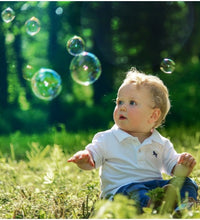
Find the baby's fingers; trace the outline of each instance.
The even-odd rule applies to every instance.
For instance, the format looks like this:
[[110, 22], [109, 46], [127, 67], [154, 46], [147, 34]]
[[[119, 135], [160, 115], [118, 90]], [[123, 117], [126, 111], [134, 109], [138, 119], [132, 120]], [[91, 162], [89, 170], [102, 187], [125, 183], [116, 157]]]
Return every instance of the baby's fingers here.
[[191, 167], [192, 168], [196, 165], [196, 161], [192, 155], [187, 153], [183, 153], [180, 157], [178, 163], [181, 164], [185, 165], [187, 167]]
[[77, 160], [77, 158], [73, 156], [66, 161], [68, 162], [74, 162], [74, 164]]
[[190, 167], [193, 168], [194, 168], [195, 164], [196, 166], [196, 161], [193, 157], [193, 159], [190, 164]]
[[178, 163], [178, 164], [182, 164], [184, 161], [187, 154], [188, 153], [182, 153], [179, 158]]
[[81, 155], [80, 159], [85, 160], [83, 161], [89, 163], [92, 167], [96, 167], [95, 166], [93, 159], [91, 155], [88, 151], [86, 151]]
[[75, 163], [82, 159], [82, 152], [77, 152], [77, 153], [72, 156], [72, 157], [68, 159], [68, 162], [74, 162]]
[[74, 158], [72, 157], [68, 159], [67, 162], [74, 162]]
[[187, 159], [182, 162], [182, 164], [186, 166], [187, 167], [194, 167], [194, 166], [196, 163], [194, 158], [190, 157], [187, 158]]
[[95, 165], [92, 157], [90, 157], [88, 163], [89, 161], [89, 164], [93, 167], [95, 167]]

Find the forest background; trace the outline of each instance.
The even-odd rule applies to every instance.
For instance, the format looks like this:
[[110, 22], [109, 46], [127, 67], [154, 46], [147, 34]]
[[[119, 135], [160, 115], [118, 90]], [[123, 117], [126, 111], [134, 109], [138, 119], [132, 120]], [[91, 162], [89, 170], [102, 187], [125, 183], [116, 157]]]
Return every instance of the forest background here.
[[[170, 214], [164, 215], [154, 210], [146, 209], [143, 215], [138, 215], [133, 203], [125, 198], [116, 198], [115, 202], [111, 203], [99, 200], [100, 191], [98, 172], [94, 170], [90, 172], [83, 171], [67, 161], [75, 152], [84, 148], [90, 142], [97, 131], [108, 129], [114, 124], [112, 117], [117, 91], [128, 70], [133, 66], [146, 73], [155, 75], [160, 77], [168, 87], [172, 106], [163, 127], [159, 128], [162, 135], [170, 138], [177, 152], [188, 152], [195, 156], [197, 163], [191, 177], [200, 185], [200, 132], [199, 128], [200, 78], [200, 2], [168, 1], [156, 2], [142, 1], [34, 1], [0, 1], [0, 12], [9, 7], [15, 11], [15, 19], [7, 23], [0, 19], [0, 167], [0, 218], [6, 219], [15, 218], [45, 219], [70, 218], [109, 218], [114, 219], [143, 218], [171, 218]], [[87, 51], [97, 56], [101, 63], [102, 73], [98, 80], [89, 86], [84, 86], [77, 83], [72, 79], [69, 66], [74, 56], [70, 55], [66, 47], [67, 42], [75, 35], [80, 36], [85, 42]], [[27, 65], [31, 66], [34, 73], [43, 68], [52, 69], [58, 73], [62, 80], [62, 89], [59, 95], [49, 102], [35, 96], [32, 90], [30, 81], [25, 80], [24, 76], [27, 72]], [[32, 17], [38, 18], [40, 23], [40, 31], [32, 36], [27, 33], [25, 23]], [[175, 61], [175, 70], [170, 74], [165, 73], [159, 68], [164, 57]], [[200, 209], [199, 205], [192, 210], [187, 210], [183, 213], [182, 218], [200, 218]]]
[[[164, 2], [129, 2], [121, 1], [117, 2], [65, 1], [0, 1], [0, 12], [10, 6], [15, 12], [15, 18], [11, 23], [0, 22], [0, 95], [0, 134], [7, 134], [18, 131], [25, 133], [37, 133], [46, 132], [52, 125], [58, 129], [61, 124], [69, 131], [77, 132], [81, 130], [100, 129], [107, 129], [113, 124], [112, 114], [115, 104], [116, 92], [126, 73], [133, 66], [148, 74], [153, 74], [158, 76], [162, 79], [169, 89], [172, 107], [166, 121], [165, 125], [182, 124], [188, 126], [198, 125], [200, 96], [199, 90], [200, 84], [200, 65], [199, 61], [200, 51], [200, 2], [186, 2], [182, 1]], [[102, 70], [100, 78], [93, 85], [85, 86], [75, 83], [70, 74], [69, 66], [73, 56], [67, 52], [66, 42], [75, 35], [80, 36], [86, 42], [86, 50], [96, 55], [101, 62]], [[53, 101], [45, 101], [37, 98], [33, 93], [29, 82], [23, 78], [26, 65], [31, 65], [36, 73], [41, 67], [54, 69], [62, 77], [62, 91]], [[33, 16], [39, 19], [41, 26], [40, 32], [32, 37], [25, 32], [25, 22]], [[177, 64], [173, 74], [166, 74], [160, 70], [160, 64], [163, 58], [170, 58]]]

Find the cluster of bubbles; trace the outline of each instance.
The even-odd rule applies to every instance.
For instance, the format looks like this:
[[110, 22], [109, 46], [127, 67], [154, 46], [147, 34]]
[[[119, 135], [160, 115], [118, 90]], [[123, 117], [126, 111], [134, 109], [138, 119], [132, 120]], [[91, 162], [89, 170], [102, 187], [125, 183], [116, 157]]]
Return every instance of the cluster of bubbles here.
[[[62, 81], [60, 75], [55, 71], [51, 69], [43, 68], [40, 69], [36, 72], [34, 68], [30, 65], [27, 65], [24, 70], [23, 77], [27, 80], [31, 82], [31, 86], [32, 90], [36, 97], [40, 99], [49, 101], [53, 99], [58, 96], [62, 89]], [[26, 33], [32, 36], [36, 35], [40, 30], [40, 21], [36, 17], [32, 17], [25, 22]], [[7, 23], [12, 22], [15, 18], [15, 13], [13, 9], [9, 7], [2, 11], [1, 16], [3, 21]]]
[[[70, 73], [74, 81], [82, 85], [87, 86], [93, 83], [100, 77], [101, 73], [101, 64], [98, 58], [94, 54], [85, 51], [85, 42], [81, 37], [77, 36], [73, 36], [67, 43], [66, 47], [68, 52], [75, 57], [71, 60], [70, 67]], [[39, 98], [45, 100], [51, 100], [55, 98], [59, 94], [61, 90], [61, 78], [58, 73], [51, 69], [42, 68], [36, 72], [34, 68], [30, 65], [27, 65], [24, 71], [23, 78], [31, 82], [31, 87], [34, 94]], [[32, 36], [36, 35], [40, 30], [40, 21], [36, 17], [32, 17], [25, 22], [26, 33]], [[1, 14], [2, 20], [7, 23], [13, 21], [15, 17], [15, 13], [13, 9], [8, 6]], [[56, 14], [62, 14], [63, 12], [62, 8], [59, 8], [56, 10]]]
[[70, 67], [70, 72], [73, 80], [79, 84], [86, 86], [87, 86], [94, 83], [100, 77], [101, 73], [101, 64], [99, 60], [93, 53], [87, 52], [85, 50], [85, 43], [83, 39], [81, 37], [77, 36], [73, 36], [72, 38], [68, 40], [66, 46], [67, 50], [70, 54], [74, 56], [75, 57], [71, 60]]
[[[67, 41], [66, 48], [69, 54], [75, 57], [71, 61], [69, 69], [72, 79], [79, 84], [86, 86], [94, 83], [100, 77], [101, 73], [101, 64], [98, 58], [92, 53], [85, 51], [85, 42], [80, 36], [74, 36]], [[61, 91], [62, 87], [61, 83], [62, 83], [60, 75], [52, 69], [42, 68], [36, 72], [34, 68], [30, 65], [26, 65], [23, 76], [26, 80], [30, 81], [32, 90], [36, 97], [40, 99], [49, 101], [53, 99], [58, 96]], [[40, 23], [39, 19], [35, 17], [32, 17], [25, 22], [26, 33], [32, 36], [36, 35], [40, 30]], [[164, 58], [160, 65], [160, 70], [167, 74], [171, 74], [175, 69], [175, 62], [168, 58]], [[15, 11], [9, 7], [2, 11], [1, 16], [3, 21], [7, 23], [12, 22], [15, 18]], [[59, 15], [63, 13], [63, 8], [58, 8], [55, 13]]]
[[[37, 17], [33, 17], [29, 19], [25, 22], [26, 33], [30, 35], [31, 36], [36, 35], [40, 30], [40, 23], [39, 19], [35, 18]], [[1, 14], [2, 20], [6, 23], [8, 23], [14, 20], [15, 18], [15, 13], [13, 9], [9, 7], [5, 9], [4, 9]]]

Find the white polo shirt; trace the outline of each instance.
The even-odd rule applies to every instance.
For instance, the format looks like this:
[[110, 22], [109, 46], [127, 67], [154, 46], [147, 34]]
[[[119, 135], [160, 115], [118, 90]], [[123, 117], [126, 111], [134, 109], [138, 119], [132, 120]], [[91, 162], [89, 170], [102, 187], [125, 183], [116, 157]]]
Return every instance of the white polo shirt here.
[[100, 132], [95, 135], [91, 143], [86, 146], [86, 149], [90, 151], [92, 155], [95, 162], [95, 168], [100, 168], [99, 172], [101, 181], [101, 197], [105, 198], [106, 196], [111, 194], [114, 195], [120, 187], [133, 182], [139, 182], [162, 179], [162, 171], [170, 175], [173, 168], [177, 162], [179, 155], [175, 150], [172, 144], [168, 139], [164, 137], [155, 129], [151, 136], [144, 140], [142, 144], [139, 142], [138, 138], [132, 136], [120, 129], [115, 124], [112, 128], [106, 131]]

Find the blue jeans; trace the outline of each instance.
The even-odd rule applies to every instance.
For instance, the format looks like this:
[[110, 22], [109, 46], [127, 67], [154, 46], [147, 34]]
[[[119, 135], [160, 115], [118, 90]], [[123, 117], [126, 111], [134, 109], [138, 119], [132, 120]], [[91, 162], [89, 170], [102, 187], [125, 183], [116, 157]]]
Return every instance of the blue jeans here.
[[140, 207], [146, 207], [150, 198], [145, 194], [149, 191], [158, 187], [162, 187], [170, 183], [171, 184], [175, 186], [180, 186], [180, 192], [181, 200], [183, 200], [186, 196], [191, 197], [197, 200], [198, 191], [198, 187], [195, 181], [187, 177], [185, 178], [175, 177], [169, 180], [155, 180], [137, 183], [131, 183], [123, 186], [118, 190], [116, 194], [122, 194], [128, 196], [132, 198], [138, 202]]

